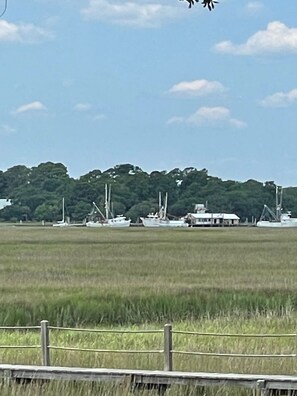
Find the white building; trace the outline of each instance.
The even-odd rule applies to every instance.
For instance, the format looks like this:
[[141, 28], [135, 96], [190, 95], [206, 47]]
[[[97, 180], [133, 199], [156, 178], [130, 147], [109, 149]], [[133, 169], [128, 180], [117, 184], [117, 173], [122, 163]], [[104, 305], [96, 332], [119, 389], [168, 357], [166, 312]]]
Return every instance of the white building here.
[[188, 213], [186, 217], [188, 223], [192, 226], [217, 226], [215, 227], [222, 226], [238, 226], [240, 218], [236, 214], [222, 213], [207, 213], [207, 210], [204, 204], [196, 204], [195, 207], [195, 213]]
[[0, 209], [1, 211], [4, 207], [12, 205], [11, 204], [11, 200], [9, 199], [0, 199]]

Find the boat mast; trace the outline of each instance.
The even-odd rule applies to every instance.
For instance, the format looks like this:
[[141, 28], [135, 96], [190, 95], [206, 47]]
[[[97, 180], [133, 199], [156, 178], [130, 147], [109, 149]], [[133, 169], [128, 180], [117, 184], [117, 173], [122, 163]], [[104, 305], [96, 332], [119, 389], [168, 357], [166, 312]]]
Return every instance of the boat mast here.
[[282, 187], [280, 187], [276, 186], [276, 217], [277, 221], [280, 221], [281, 217], [282, 205], [282, 196], [283, 190], [282, 192]]
[[159, 206], [158, 204], [159, 208], [159, 214], [161, 217], [162, 207], [162, 203], [161, 192], [159, 192]]
[[64, 200], [64, 196], [62, 199], [62, 221], [64, 224], [65, 220], [65, 215]]
[[106, 220], [110, 219], [109, 218], [110, 215], [112, 219], [114, 216], [111, 209], [111, 185], [107, 186], [109, 185], [105, 184], [105, 204]]
[[166, 202], [163, 206], [162, 198], [162, 194], [163, 193], [159, 192], [159, 210], [158, 214], [160, 219], [165, 219], [166, 217]]
[[111, 217], [112, 218], [114, 218], [112, 205], [111, 198], [111, 185], [109, 185], [108, 201], [108, 210]]
[[105, 185], [105, 216], [107, 221], [109, 217], [108, 199], [108, 187], [106, 183]]
[[161, 220], [163, 216], [162, 196], [160, 190], [159, 192], [159, 196], [158, 211], [158, 216]]
[[165, 195], [164, 211], [163, 216], [164, 216], [164, 220], [166, 219], [167, 213], [168, 196], [168, 195], [167, 191]]

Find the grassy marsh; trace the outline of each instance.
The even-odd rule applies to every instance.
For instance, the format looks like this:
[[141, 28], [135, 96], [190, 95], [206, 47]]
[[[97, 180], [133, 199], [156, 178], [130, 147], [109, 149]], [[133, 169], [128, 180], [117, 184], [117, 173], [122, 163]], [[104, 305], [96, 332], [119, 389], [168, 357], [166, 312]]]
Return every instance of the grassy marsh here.
[[[1, 292], [0, 321], [1, 325], [37, 325], [41, 319], [48, 319], [51, 325], [110, 328], [161, 329], [166, 322], [172, 322], [175, 330], [235, 333], [296, 333], [297, 235], [296, 230], [263, 230], [254, 228], [194, 229], [158, 230], [138, 229], [120, 230], [72, 228], [66, 229], [15, 227], [1, 227], [0, 232], [0, 288]], [[227, 339], [204, 337], [187, 337], [176, 334], [174, 338], [175, 349], [189, 351], [283, 354], [292, 354], [296, 351], [295, 338], [259, 340], [243, 339]], [[274, 373], [296, 373], [295, 359], [256, 359], [204, 357], [176, 355], [174, 359], [174, 370]], [[64, 352], [52, 351], [52, 363], [59, 365], [94, 367], [142, 368], [163, 369], [163, 355], [132, 355]], [[162, 336], [156, 335], [127, 336], [89, 335], [67, 332], [53, 332], [50, 342], [59, 345], [91, 348], [160, 349], [162, 345]], [[40, 351], [33, 350], [1, 350], [1, 361], [19, 363], [40, 363]], [[0, 332], [0, 345], [21, 343], [39, 344], [39, 333]]]
[[0, 322], [7, 325], [24, 324], [35, 324], [46, 317], [53, 324], [65, 325], [90, 324], [102, 324], [107, 325], [175, 321], [230, 314], [249, 315], [256, 313], [274, 312], [281, 315], [285, 312], [295, 310], [297, 303], [296, 295], [297, 277], [296, 267], [297, 247], [297, 233], [293, 230], [262, 230], [253, 228], [239, 229], [197, 229], [155, 230], [141, 229], [117, 230], [72, 228], [67, 229], [11, 227], [0, 229], [0, 287], [1, 293]]

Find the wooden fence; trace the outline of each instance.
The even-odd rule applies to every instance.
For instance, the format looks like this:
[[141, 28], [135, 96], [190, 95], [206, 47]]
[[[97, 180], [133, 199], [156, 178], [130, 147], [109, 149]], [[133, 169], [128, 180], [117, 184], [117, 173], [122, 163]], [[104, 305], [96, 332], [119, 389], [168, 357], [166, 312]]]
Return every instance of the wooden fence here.
[[[51, 366], [51, 358], [50, 354], [51, 350], [82, 351], [93, 353], [150, 354], [163, 354], [164, 362], [163, 371], [173, 371], [173, 359], [174, 355], [184, 355], [205, 356], [226, 357], [249, 358], [257, 358], [261, 359], [270, 358], [291, 358], [296, 359], [297, 353], [283, 354], [253, 354], [231, 353], [224, 353], [178, 350], [174, 349], [173, 336], [175, 334], [190, 336], [227, 337], [236, 337], [240, 338], [244, 337], [255, 338], [296, 338], [297, 333], [283, 334], [241, 334], [219, 333], [212, 333], [188, 331], [180, 331], [174, 330], [171, 324], [165, 324], [164, 328], [159, 330], [112, 330], [94, 329], [74, 328], [50, 326], [48, 320], [42, 320], [39, 326], [0, 326], [0, 331], [27, 331], [40, 330], [40, 345], [0, 345], [0, 349], [40, 349], [42, 366]], [[126, 350], [78, 348], [70, 346], [55, 346], [50, 343], [50, 331], [66, 331], [90, 333], [137, 334], [163, 334], [163, 348], [151, 350]]]

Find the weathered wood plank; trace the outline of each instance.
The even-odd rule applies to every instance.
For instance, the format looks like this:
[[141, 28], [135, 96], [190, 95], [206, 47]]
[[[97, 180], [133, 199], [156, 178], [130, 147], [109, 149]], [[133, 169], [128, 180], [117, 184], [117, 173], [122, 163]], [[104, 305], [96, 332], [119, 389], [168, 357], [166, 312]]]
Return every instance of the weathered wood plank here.
[[0, 364], [0, 378], [8, 380], [10, 379], [21, 380], [62, 380], [91, 381], [95, 382], [102, 381], [129, 382], [134, 385], [168, 386], [173, 384], [201, 386], [211, 386], [215, 385], [226, 386], [234, 386], [253, 389], [270, 390], [297, 390], [297, 376], [273, 375], [261, 375], [243, 374], [192, 372], [138, 370], [95, 368], [62, 367], [48, 366], [17, 365]]

